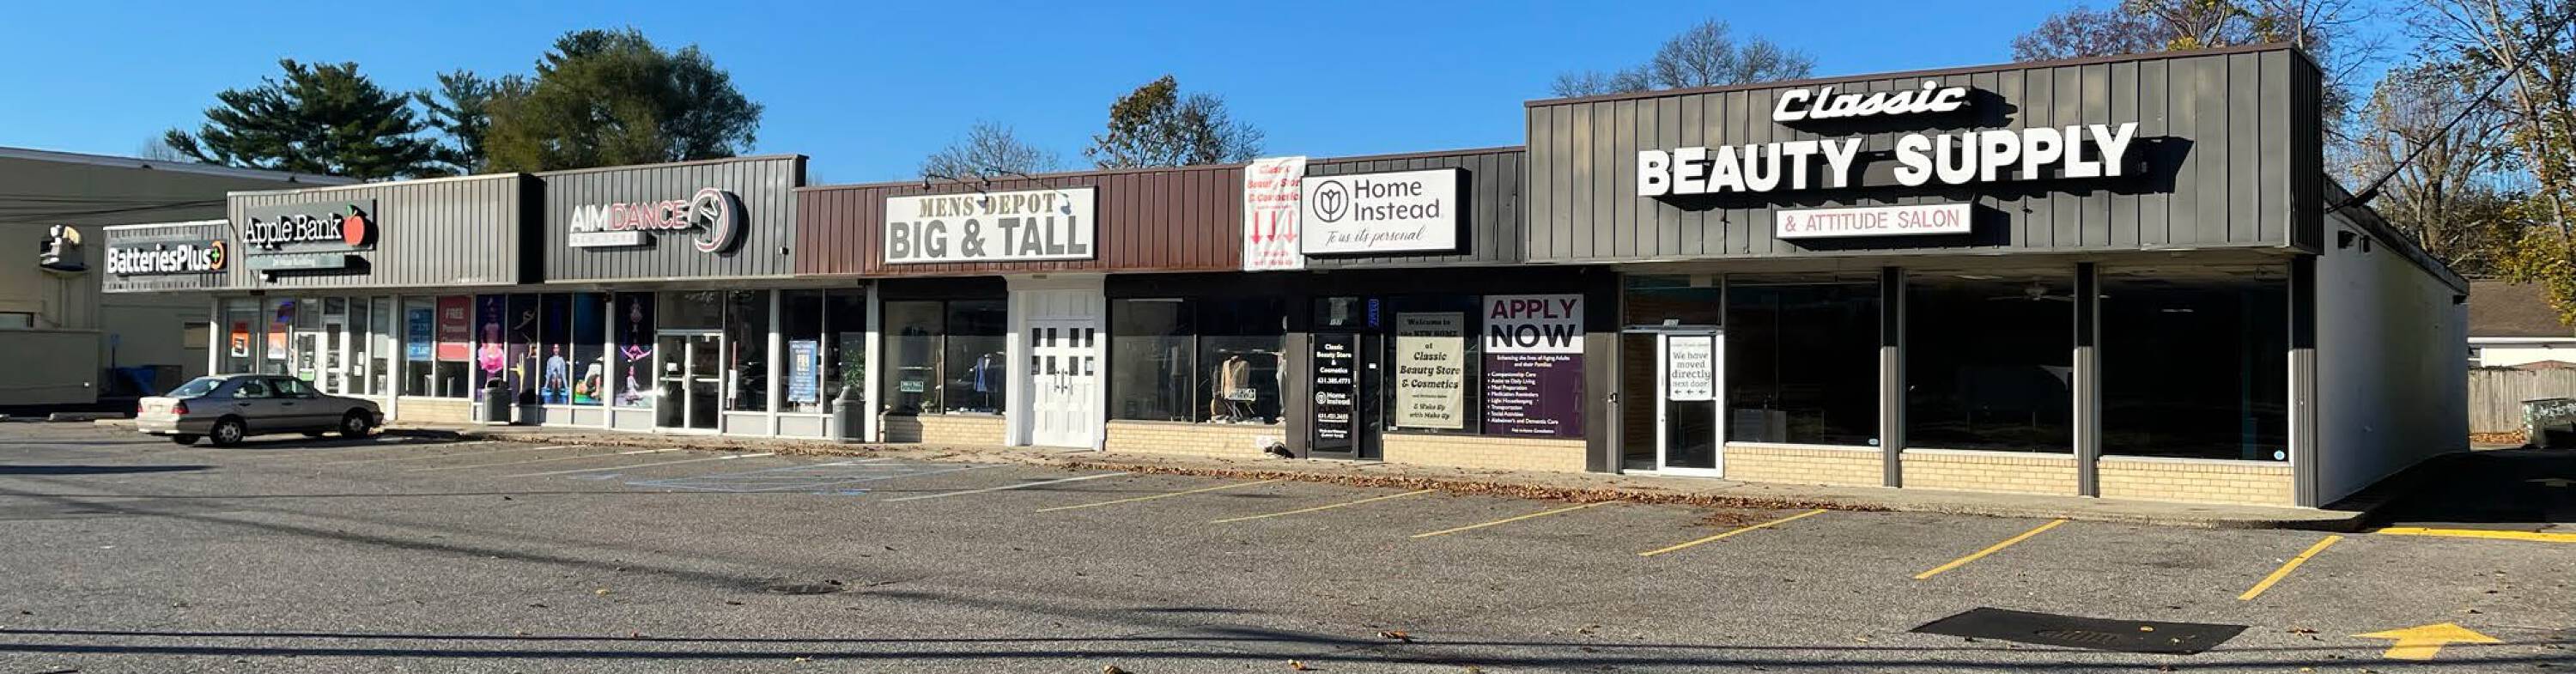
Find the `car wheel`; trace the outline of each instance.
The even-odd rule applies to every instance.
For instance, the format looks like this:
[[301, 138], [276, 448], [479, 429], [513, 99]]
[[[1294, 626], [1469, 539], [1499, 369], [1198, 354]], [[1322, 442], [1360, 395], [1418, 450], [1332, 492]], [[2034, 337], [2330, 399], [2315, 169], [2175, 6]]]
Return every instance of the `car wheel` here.
[[226, 418], [218, 421], [211, 429], [207, 437], [214, 446], [221, 447], [226, 447], [238, 444], [246, 437], [246, 425], [238, 418]]
[[340, 432], [343, 437], [350, 438], [363, 438], [370, 434], [372, 427], [370, 416], [362, 411], [352, 411], [344, 416], [340, 426]]
[[193, 445], [199, 440], [200, 436], [192, 434], [179, 434], [170, 436], [170, 440], [176, 444], [183, 445]]

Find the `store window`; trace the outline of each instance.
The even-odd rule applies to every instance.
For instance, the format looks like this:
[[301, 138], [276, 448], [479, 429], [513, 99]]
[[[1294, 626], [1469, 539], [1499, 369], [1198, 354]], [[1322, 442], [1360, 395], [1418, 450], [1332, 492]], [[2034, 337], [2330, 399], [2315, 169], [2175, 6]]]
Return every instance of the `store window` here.
[[266, 324], [262, 331], [261, 358], [259, 373], [281, 375], [289, 373], [290, 353], [289, 341], [298, 311], [298, 301], [291, 298], [272, 298], [267, 301]]
[[631, 292], [614, 294], [611, 309], [615, 344], [613, 349], [614, 387], [611, 396], [614, 406], [625, 408], [651, 408], [656, 391], [651, 384], [654, 380], [653, 364], [655, 343], [657, 301], [654, 292]]
[[1113, 419], [1260, 424], [1278, 424], [1281, 414], [1282, 352], [1284, 348], [1285, 304], [1277, 298], [1226, 300], [1155, 298], [1114, 300], [1111, 310], [1111, 391]]
[[11, 312], [0, 312], [0, 329], [32, 329], [35, 324], [35, 313], [29, 312], [9, 311]]
[[[1662, 426], [1698, 423], [1701, 415], [1683, 414], [1660, 417], [1656, 395], [1664, 372], [1658, 331], [1722, 327], [1725, 310], [1722, 282], [1711, 275], [1632, 275], [1623, 276], [1622, 324], [1625, 328], [1619, 339], [1619, 374], [1621, 391], [1632, 392], [1618, 406], [1623, 461], [1638, 468], [1654, 468], [1659, 454], [1659, 430]], [[1687, 457], [1675, 456], [1675, 465], [1692, 465]], [[1712, 437], [1713, 433], [1683, 433], [1690, 437]], [[1702, 401], [1685, 401], [1693, 406], [1710, 404]], [[1702, 462], [1714, 466], [1713, 459]], [[1695, 431], [1700, 428], [1677, 429]]]
[[1715, 276], [1659, 275], [1628, 275], [1622, 279], [1624, 294], [1621, 306], [1623, 325], [1633, 327], [1712, 327], [1722, 325], [1725, 306], [1721, 287]]
[[376, 297], [368, 300], [369, 324], [374, 327], [364, 338], [372, 343], [367, 368], [368, 391], [373, 395], [390, 396], [397, 393], [393, 386], [398, 374], [393, 366], [400, 361], [397, 352], [397, 341], [405, 328], [398, 324], [393, 297]]
[[515, 397], [515, 403], [524, 405], [540, 403], [539, 389], [542, 384], [541, 296], [531, 294], [507, 295], [505, 324], [506, 344], [506, 362], [505, 381]]
[[853, 396], [851, 404], [858, 405], [857, 390], [867, 379], [869, 334], [867, 325], [868, 295], [865, 289], [833, 289], [824, 294], [825, 343], [827, 348], [823, 394], [827, 403], [846, 395]]
[[571, 331], [571, 294], [553, 293], [540, 296], [537, 351], [534, 355], [540, 366], [536, 387], [539, 403], [551, 405], [566, 405], [570, 403], [574, 377]]
[[2102, 269], [2100, 291], [2103, 445], [2108, 455], [2268, 461], [2285, 461], [2288, 455], [2289, 286], [2286, 266], [2239, 268]]
[[772, 393], [780, 402], [780, 411], [796, 413], [823, 413], [829, 392], [825, 385], [825, 360], [828, 354], [825, 345], [826, 320], [824, 290], [788, 290], [779, 292], [779, 326], [781, 346], [781, 379]]
[[2067, 268], [2037, 272], [1972, 271], [1968, 272], [1916, 271], [1906, 278], [1906, 415], [1906, 444], [1910, 447], [2045, 452], [2072, 452], [2072, 357], [2075, 327], [2074, 269]]
[[1384, 397], [1377, 409], [1387, 410], [1382, 425], [1391, 430], [1415, 432], [1473, 432], [1478, 428], [1482, 367], [1482, 340], [1473, 338], [1480, 323], [1481, 296], [1442, 295], [1438, 296], [1399, 296], [1382, 300], [1389, 316], [1381, 318], [1388, 332], [1377, 384], [1372, 387]]
[[222, 312], [221, 321], [222, 339], [214, 347], [219, 350], [216, 374], [237, 374], [254, 372], [256, 368], [255, 353], [259, 338], [259, 329], [262, 324], [259, 300], [248, 298], [228, 298], [221, 301]]
[[729, 402], [725, 407], [731, 411], [768, 412], [770, 318], [772, 297], [771, 291], [732, 291], [727, 294], [725, 341], [728, 354], [726, 366], [731, 373], [728, 389]]
[[884, 305], [888, 376], [883, 397], [889, 414], [919, 414], [1002, 413], [1005, 405], [1008, 370], [1006, 349], [1007, 303], [999, 300], [956, 300], [952, 301], [888, 301]]
[[572, 378], [569, 403], [579, 406], [598, 406], [606, 399], [607, 364], [604, 355], [606, 344], [605, 330], [607, 295], [599, 293], [579, 293], [571, 297], [570, 338], [568, 371]]
[[1876, 275], [1865, 277], [1731, 277], [1726, 281], [1725, 366], [1728, 441], [1836, 445], [1877, 445], [1880, 287]]

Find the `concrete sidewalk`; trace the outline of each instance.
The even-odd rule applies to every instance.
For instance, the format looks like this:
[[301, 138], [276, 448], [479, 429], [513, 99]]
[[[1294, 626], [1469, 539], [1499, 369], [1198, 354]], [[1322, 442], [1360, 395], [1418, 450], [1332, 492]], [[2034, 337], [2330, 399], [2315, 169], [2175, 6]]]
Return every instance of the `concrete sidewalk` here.
[[[387, 435], [504, 440], [534, 443], [774, 452], [784, 454], [880, 456], [912, 459], [1015, 463], [1081, 469], [1291, 480], [1448, 491], [1583, 502], [1611, 500], [1743, 508], [1923, 512], [2011, 517], [2051, 518], [2205, 528], [2352, 531], [2362, 527], [2366, 512], [2356, 511], [2102, 499], [2084, 497], [1743, 482], [1718, 479], [1609, 474], [1466, 469], [1382, 463], [1275, 458], [1245, 459], [1129, 454], [1023, 447], [902, 444], [847, 444], [813, 440], [591, 431], [541, 427], [407, 424], [384, 428]], [[100, 425], [132, 424], [130, 420], [109, 420]]]

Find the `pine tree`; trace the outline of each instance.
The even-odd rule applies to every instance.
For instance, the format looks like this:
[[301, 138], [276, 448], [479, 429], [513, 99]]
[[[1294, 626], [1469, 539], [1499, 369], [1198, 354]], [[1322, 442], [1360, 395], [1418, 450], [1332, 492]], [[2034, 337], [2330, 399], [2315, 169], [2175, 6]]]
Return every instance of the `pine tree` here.
[[165, 134], [165, 142], [179, 153], [202, 163], [273, 170], [335, 175], [371, 180], [446, 174], [435, 162], [436, 143], [420, 134], [427, 128], [416, 116], [411, 95], [390, 93], [359, 73], [357, 63], [307, 65], [287, 58], [280, 61], [284, 78], [265, 78], [257, 88], [227, 90], [217, 95], [220, 105], [206, 110], [207, 122], [194, 134], [174, 128]]

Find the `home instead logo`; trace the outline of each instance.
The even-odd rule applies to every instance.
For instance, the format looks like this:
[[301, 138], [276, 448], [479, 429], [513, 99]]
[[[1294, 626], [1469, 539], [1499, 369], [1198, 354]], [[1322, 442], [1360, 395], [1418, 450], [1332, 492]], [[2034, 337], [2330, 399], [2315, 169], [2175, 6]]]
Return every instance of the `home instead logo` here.
[[109, 247], [105, 254], [109, 274], [126, 276], [217, 273], [225, 270], [229, 257], [227, 243], [219, 241], [162, 242]]
[[739, 198], [733, 193], [715, 187], [697, 190], [690, 198], [636, 203], [624, 202], [575, 206], [570, 216], [568, 246], [579, 248], [636, 247], [650, 245], [659, 235], [668, 232], [697, 231], [692, 240], [694, 248], [703, 253], [720, 254], [732, 251], [740, 242], [744, 227]]

